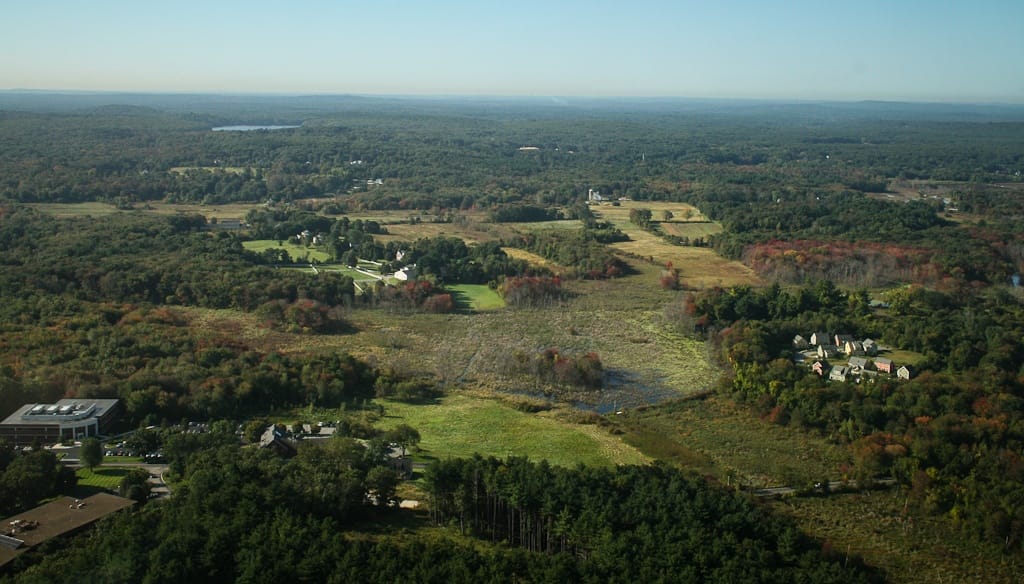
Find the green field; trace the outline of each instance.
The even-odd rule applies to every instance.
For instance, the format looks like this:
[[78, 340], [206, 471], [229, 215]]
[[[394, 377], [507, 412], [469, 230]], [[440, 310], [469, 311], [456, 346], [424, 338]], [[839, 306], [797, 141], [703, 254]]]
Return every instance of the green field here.
[[414, 405], [396, 402], [384, 402], [385, 416], [378, 425], [385, 429], [401, 424], [409, 424], [421, 433], [420, 454], [431, 458], [466, 457], [478, 453], [485, 456], [505, 457], [510, 455], [527, 456], [533, 460], [547, 459], [553, 465], [573, 466], [579, 463], [598, 466], [621, 464], [644, 464], [647, 458], [597, 426], [572, 424], [556, 419], [549, 414], [529, 414], [518, 411], [498, 401], [455, 394], [441, 399], [438, 404]]
[[466, 309], [478, 311], [493, 310], [505, 307], [505, 303], [501, 296], [494, 290], [485, 285], [481, 285], [460, 284], [446, 286], [445, 289], [452, 292], [457, 306], [461, 309]]
[[111, 467], [99, 466], [90, 471], [89, 469], [81, 468], [76, 471], [79, 487], [88, 487], [116, 491], [123, 477], [129, 473], [131, 469], [120, 467]]
[[302, 263], [304, 258], [309, 258], [304, 261], [313, 261], [326, 262], [331, 260], [331, 256], [325, 251], [314, 248], [309, 248], [291, 241], [286, 241], [282, 244], [274, 240], [254, 240], [242, 242], [245, 249], [259, 253], [269, 249], [284, 249], [297, 262]]

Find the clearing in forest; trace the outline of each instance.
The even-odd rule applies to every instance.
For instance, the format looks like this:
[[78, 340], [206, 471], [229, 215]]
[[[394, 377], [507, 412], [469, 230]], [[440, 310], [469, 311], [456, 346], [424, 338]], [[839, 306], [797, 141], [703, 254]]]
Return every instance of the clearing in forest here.
[[526, 456], [533, 460], [546, 460], [553, 465], [572, 466], [580, 463], [593, 466], [610, 466], [620, 464], [642, 464], [648, 462], [648, 458], [605, 431], [592, 425], [579, 425], [557, 419], [552, 412], [530, 414], [518, 411], [498, 400], [456, 394], [444, 397], [434, 404], [416, 405], [384, 401], [385, 417], [377, 424], [384, 430], [404, 423], [417, 429], [421, 436], [420, 449], [423, 456], [436, 459], [471, 456], [475, 453], [502, 458], [509, 456]]
[[274, 240], [253, 240], [243, 242], [243, 247], [248, 250], [258, 253], [262, 253], [267, 250], [278, 249], [286, 251], [295, 263], [307, 263], [311, 261], [326, 262], [331, 260], [330, 254], [324, 250], [299, 244], [289, 239], [281, 242]]

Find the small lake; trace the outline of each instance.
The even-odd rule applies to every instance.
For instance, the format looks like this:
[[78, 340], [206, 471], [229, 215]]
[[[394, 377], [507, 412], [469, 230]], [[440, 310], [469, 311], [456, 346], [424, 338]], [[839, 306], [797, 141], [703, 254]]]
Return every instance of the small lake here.
[[297, 125], [233, 125], [231, 126], [221, 126], [212, 128], [212, 131], [239, 131], [243, 132], [248, 131], [271, 130], [292, 129], [302, 127]]

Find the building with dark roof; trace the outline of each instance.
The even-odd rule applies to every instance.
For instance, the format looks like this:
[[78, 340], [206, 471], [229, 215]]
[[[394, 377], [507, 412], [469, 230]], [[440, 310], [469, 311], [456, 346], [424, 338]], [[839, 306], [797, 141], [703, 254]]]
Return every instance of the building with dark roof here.
[[0, 437], [16, 446], [30, 446], [37, 442], [41, 444], [50, 444], [104, 434], [120, 412], [120, 401], [115, 399], [63, 399], [54, 404], [26, 404], [0, 422]]
[[6, 519], [0, 525], [0, 567], [4, 566], [29, 549], [59, 536], [76, 532], [117, 511], [133, 506], [136, 501], [107, 493], [99, 493], [82, 500], [75, 499], [71, 497], [62, 497], [23, 513]]

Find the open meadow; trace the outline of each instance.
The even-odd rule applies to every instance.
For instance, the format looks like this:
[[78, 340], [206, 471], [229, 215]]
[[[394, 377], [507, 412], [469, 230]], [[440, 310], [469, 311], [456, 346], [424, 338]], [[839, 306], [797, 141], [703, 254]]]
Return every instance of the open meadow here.
[[596, 425], [573, 424], [556, 418], [551, 412], [531, 414], [518, 411], [502, 401], [454, 393], [433, 404], [413, 405], [397, 402], [383, 401], [385, 416], [377, 425], [384, 430], [404, 423], [418, 429], [421, 436], [417, 457], [436, 459], [471, 456], [476, 453], [486, 456], [526, 456], [533, 460], [546, 460], [554, 465], [573, 466], [580, 463], [597, 466], [611, 466], [619, 464], [644, 464], [648, 458]]
[[262, 206], [255, 203], [236, 203], [209, 205], [194, 203], [170, 203], [151, 201], [143, 203], [136, 203], [131, 209], [120, 209], [112, 204], [101, 202], [69, 203], [33, 203], [25, 205], [41, 212], [58, 217], [99, 217], [117, 214], [138, 213], [160, 215], [202, 215], [208, 219], [243, 219], [250, 210]]
[[[739, 262], [723, 258], [709, 248], [674, 245], [659, 236], [643, 230], [628, 220], [632, 209], [651, 209], [654, 221], [658, 222], [665, 211], [671, 211], [674, 216], [671, 226], [675, 234], [692, 238], [705, 237], [715, 232], [715, 224], [711, 224], [692, 207], [683, 203], [668, 203], [625, 201], [618, 206], [604, 205], [591, 207], [596, 216], [612, 223], [630, 237], [630, 241], [616, 243], [611, 246], [622, 252], [651, 260], [661, 265], [669, 263], [679, 270], [681, 279], [688, 288], [702, 288], [716, 286], [755, 285], [763, 283], [751, 269]], [[679, 221], [679, 217], [688, 216], [699, 221], [691, 227], [684, 221]]]

